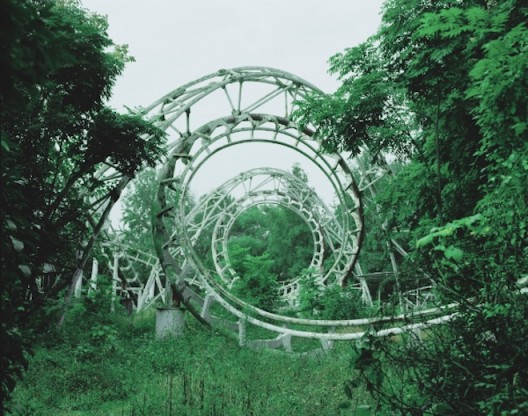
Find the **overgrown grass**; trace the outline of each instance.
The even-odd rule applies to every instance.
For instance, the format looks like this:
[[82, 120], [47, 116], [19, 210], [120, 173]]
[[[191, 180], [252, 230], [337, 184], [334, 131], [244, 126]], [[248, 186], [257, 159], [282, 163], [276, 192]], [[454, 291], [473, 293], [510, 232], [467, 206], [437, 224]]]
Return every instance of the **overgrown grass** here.
[[352, 370], [350, 365], [352, 352], [351, 346], [341, 345], [334, 351], [320, 356], [304, 356], [268, 351], [255, 351], [239, 347], [236, 342], [219, 333], [200, 326], [189, 316], [184, 337], [157, 341], [154, 334], [155, 320], [154, 310], [127, 317], [123, 312], [108, 315], [89, 306], [77, 306], [70, 315], [67, 324], [61, 331], [49, 335], [38, 344], [28, 372], [15, 390], [9, 406], [13, 415], [270, 415], [327, 415], [354, 414], [358, 405], [368, 403], [367, 395], [362, 388], [357, 388], [351, 401], [344, 393], [344, 384], [350, 379]]

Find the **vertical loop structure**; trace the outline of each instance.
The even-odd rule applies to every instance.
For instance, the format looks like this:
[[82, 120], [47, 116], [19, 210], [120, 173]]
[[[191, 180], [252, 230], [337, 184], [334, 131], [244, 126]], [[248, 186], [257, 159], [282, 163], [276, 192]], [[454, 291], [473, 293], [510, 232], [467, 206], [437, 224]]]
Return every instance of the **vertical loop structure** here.
[[[235, 331], [242, 346], [293, 349], [292, 339], [312, 339], [320, 342], [322, 350], [330, 348], [333, 341], [359, 339], [373, 325], [400, 323], [398, 327], [376, 330], [380, 336], [418, 329], [451, 319], [450, 306], [413, 313], [421, 322], [409, 323], [406, 315], [363, 319], [329, 320], [306, 319], [261, 309], [235, 296], [231, 290], [234, 283], [242, 278], [231, 264], [227, 243], [234, 223], [247, 209], [260, 205], [279, 205], [297, 214], [309, 228], [313, 243], [313, 255], [306, 267], [309, 273], [302, 277], [313, 279], [317, 285], [352, 285], [360, 290], [364, 302], [373, 302], [358, 259], [364, 235], [363, 195], [374, 197], [374, 184], [383, 177], [384, 169], [379, 167], [365, 168], [360, 161], [347, 161], [344, 155], [327, 152], [321, 140], [316, 138], [312, 128], [298, 126], [292, 116], [296, 102], [312, 94], [323, 94], [317, 87], [292, 74], [276, 69], [260, 67], [242, 67], [210, 74], [174, 90], [140, 111], [168, 134], [168, 152], [159, 171], [159, 189], [154, 203], [153, 230], [158, 259], [147, 258], [142, 254], [129, 254], [152, 266], [148, 281], [138, 295], [137, 310], [153, 302], [155, 288], [165, 300], [171, 283], [184, 302], [200, 320]], [[330, 209], [316, 191], [287, 171], [268, 166], [253, 166], [240, 172], [212, 189], [196, 203], [191, 204], [193, 182], [206, 164], [223, 152], [254, 144], [273, 145], [277, 155], [284, 151], [294, 152], [320, 171], [335, 195], [337, 209]], [[301, 275], [280, 283], [279, 295], [291, 308], [298, 305]], [[196, 246], [208, 239], [213, 266], [206, 265]], [[404, 251], [395, 241], [387, 243], [403, 256]], [[262, 339], [262, 332], [273, 335], [268, 339]], [[241, 157], [248, 157], [246, 152], [241, 152]]]

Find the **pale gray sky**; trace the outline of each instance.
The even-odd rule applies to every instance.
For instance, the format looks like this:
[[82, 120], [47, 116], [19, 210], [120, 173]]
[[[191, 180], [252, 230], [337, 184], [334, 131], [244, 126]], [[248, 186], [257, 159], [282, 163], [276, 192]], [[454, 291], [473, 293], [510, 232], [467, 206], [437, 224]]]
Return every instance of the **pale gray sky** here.
[[[314, 84], [326, 92], [333, 92], [338, 85], [338, 81], [328, 74], [328, 59], [336, 53], [360, 43], [376, 32], [379, 25], [382, 0], [157, 0], [82, 0], [83, 6], [89, 10], [108, 16], [110, 36], [116, 44], [128, 44], [130, 53], [137, 61], [128, 64], [122, 76], [117, 80], [110, 105], [121, 111], [125, 111], [123, 107], [144, 107], [183, 84], [220, 69], [247, 66], [265, 66], [288, 71]], [[237, 173], [233, 162], [225, 160], [221, 170], [225, 175], [204, 175], [218, 179], [206, 185], [215, 186]], [[310, 183], [319, 191], [317, 173], [307, 168]], [[288, 161], [284, 169], [290, 168], [293, 161]], [[252, 158], [249, 154], [242, 160]], [[231, 166], [232, 172], [224, 167]], [[329, 196], [321, 195], [327, 201]], [[232, 154], [230, 160], [237, 159]]]
[[327, 61], [334, 54], [356, 45], [375, 33], [380, 23], [381, 0], [138, 0], [81, 0], [85, 8], [108, 16], [110, 37], [118, 44], [128, 44], [131, 55], [136, 58], [136, 62], [128, 64], [123, 75], [117, 82], [111, 104], [119, 109], [123, 105], [130, 107], [148, 105], [158, 98], [183, 84], [222, 68], [230, 68], [242, 66], [264, 66], [277, 68], [293, 73], [316, 85], [326, 92], [331, 92], [337, 85], [337, 81], [327, 73], [328, 67]]

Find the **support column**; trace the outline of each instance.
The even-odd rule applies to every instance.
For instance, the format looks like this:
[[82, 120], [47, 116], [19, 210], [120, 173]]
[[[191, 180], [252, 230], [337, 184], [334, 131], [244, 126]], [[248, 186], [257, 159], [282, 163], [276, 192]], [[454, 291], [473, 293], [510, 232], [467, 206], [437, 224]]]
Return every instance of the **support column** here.
[[157, 308], [156, 317], [156, 339], [163, 339], [169, 337], [179, 337], [183, 335], [184, 329], [184, 318], [183, 311], [179, 308]]
[[93, 258], [91, 274], [90, 282], [88, 290], [88, 294], [89, 293], [93, 290], [93, 291], [97, 290], [97, 286], [98, 266], [98, 262], [96, 258]]
[[243, 347], [246, 346], [246, 339], [247, 341], [246, 334], [246, 321], [244, 318], [240, 318], [238, 322], [239, 334], [239, 346]]
[[115, 304], [117, 288], [117, 282], [119, 278], [118, 272], [119, 256], [117, 252], [114, 253], [114, 254], [112, 282], [112, 289], [111, 308], [111, 312], [115, 312]]
[[81, 271], [80, 275], [76, 283], [74, 293], [74, 297], [80, 299], [81, 297], [82, 292], [82, 288], [83, 272]]
[[[81, 268], [79, 277], [75, 283], [74, 290], [74, 297], [80, 300], [82, 292], [82, 287], [83, 271]], [[77, 254], [77, 262], [79, 265], [82, 256], [82, 252], [79, 251]]]

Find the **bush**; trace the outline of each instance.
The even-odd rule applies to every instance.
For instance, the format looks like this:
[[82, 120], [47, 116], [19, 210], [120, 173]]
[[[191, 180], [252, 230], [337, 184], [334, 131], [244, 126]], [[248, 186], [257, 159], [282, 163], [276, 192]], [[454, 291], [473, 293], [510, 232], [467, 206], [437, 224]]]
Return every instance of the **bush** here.
[[370, 313], [370, 309], [362, 302], [360, 292], [352, 288], [342, 288], [338, 286], [321, 286], [317, 284], [313, 278], [308, 275], [300, 281], [301, 288], [300, 293], [300, 310], [305, 314], [322, 319], [330, 319], [334, 320], [351, 319], [366, 316]]

